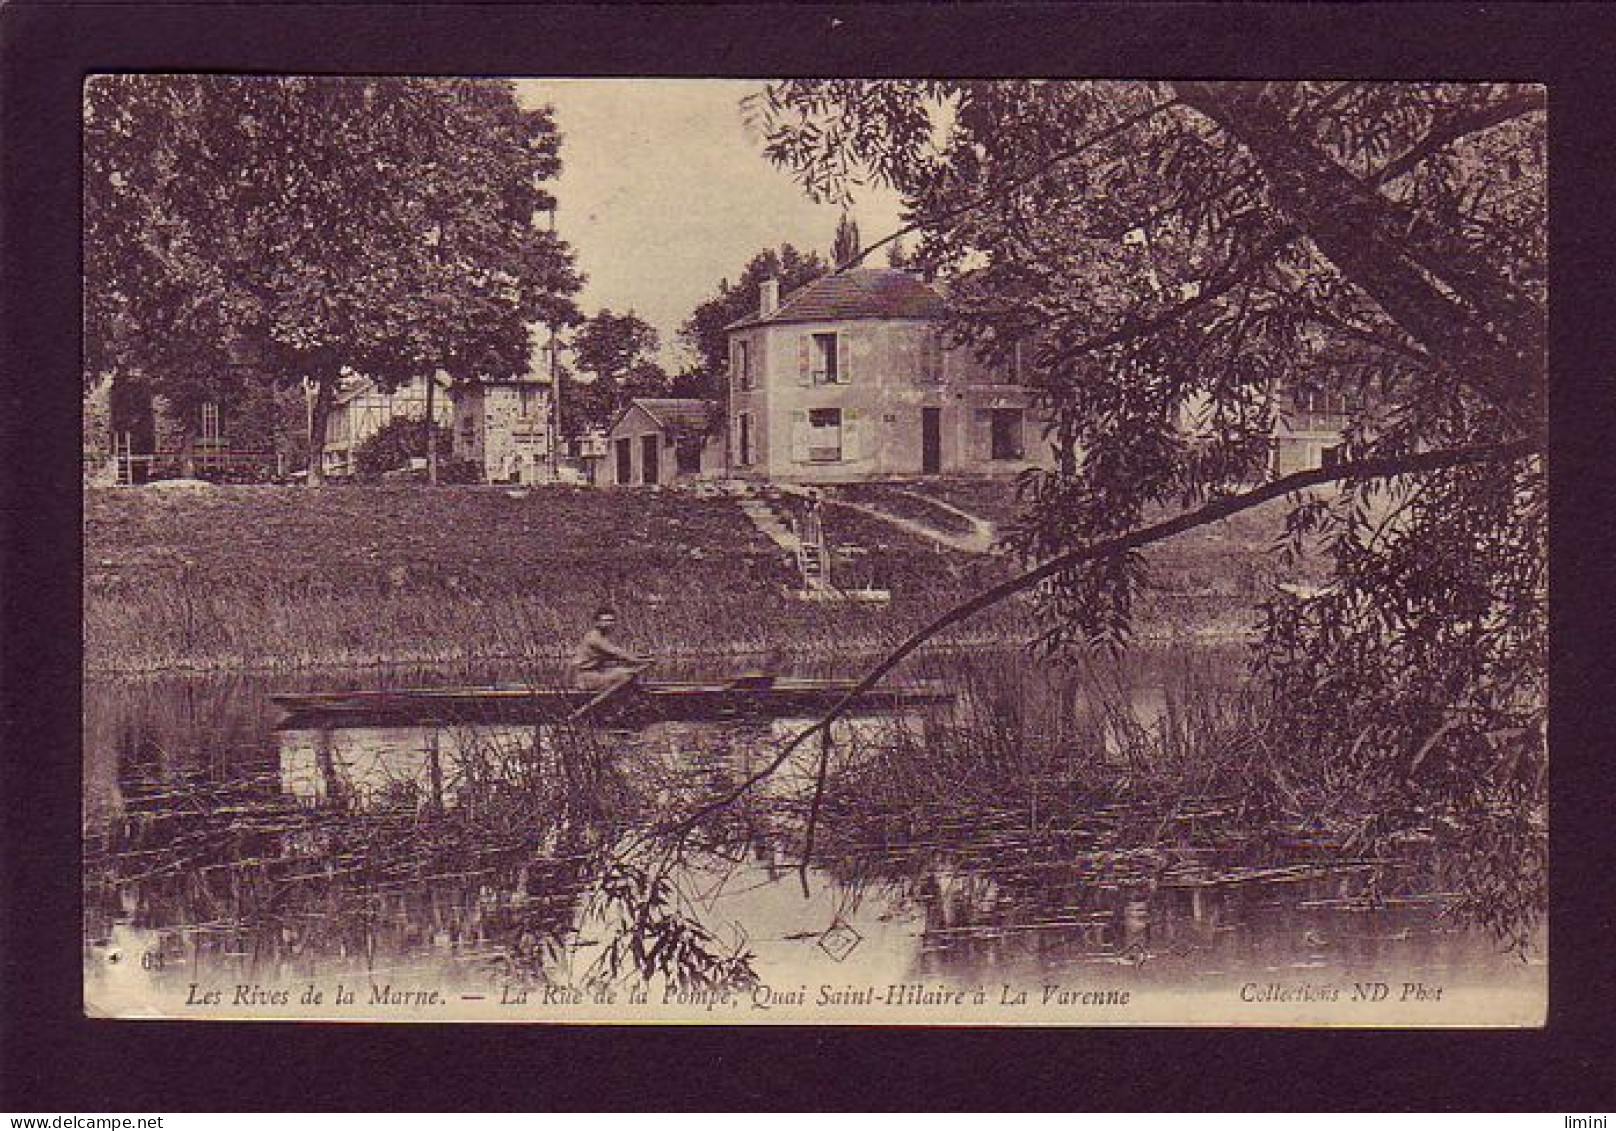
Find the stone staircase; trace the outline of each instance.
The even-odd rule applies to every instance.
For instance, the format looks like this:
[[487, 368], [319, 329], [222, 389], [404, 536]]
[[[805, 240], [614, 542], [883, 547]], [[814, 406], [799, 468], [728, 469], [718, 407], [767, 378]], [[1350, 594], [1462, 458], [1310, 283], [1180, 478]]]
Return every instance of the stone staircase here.
[[805, 543], [797, 535], [783, 512], [784, 508], [779, 497], [752, 488], [736, 497], [736, 503], [744, 515], [767, 537], [797, 563], [805, 591], [820, 592], [832, 590], [829, 561], [824, 546], [817, 543]]

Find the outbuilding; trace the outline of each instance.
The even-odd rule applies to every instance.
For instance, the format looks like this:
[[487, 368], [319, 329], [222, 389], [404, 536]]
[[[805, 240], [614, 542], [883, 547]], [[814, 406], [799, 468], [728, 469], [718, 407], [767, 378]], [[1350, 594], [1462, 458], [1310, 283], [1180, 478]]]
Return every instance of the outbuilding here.
[[708, 402], [693, 398], [637, 398], [630, 401], [618, 415], [607, 435], [607, 469], [601, 482], [619, 486], [642, 486], [666, 484], [723, 474], [722, 441], [711, 434]]

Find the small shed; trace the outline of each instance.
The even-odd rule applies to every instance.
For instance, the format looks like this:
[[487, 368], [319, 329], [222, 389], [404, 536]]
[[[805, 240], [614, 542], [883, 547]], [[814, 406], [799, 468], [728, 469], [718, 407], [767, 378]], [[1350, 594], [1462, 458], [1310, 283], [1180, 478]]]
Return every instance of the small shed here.
[[695, 398], [635, 398], [619, 413], [607, 435], [607, 467], [603, 482], [621, 486], [658, 485], [722, 474], [722, 442], [710, 432], [708, 402]]

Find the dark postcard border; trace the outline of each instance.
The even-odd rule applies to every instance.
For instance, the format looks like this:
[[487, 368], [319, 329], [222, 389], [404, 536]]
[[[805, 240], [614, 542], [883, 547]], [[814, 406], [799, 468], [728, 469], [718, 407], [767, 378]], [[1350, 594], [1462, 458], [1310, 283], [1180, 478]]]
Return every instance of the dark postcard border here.
[[[1612, 988], [1612, 678], [1604, 575], [1612, 569], [1610, 434], [1616, 391], [1616, 293], [1608, 213], [1616, 171], [1613, 11], [1596, 6], [1510, 5], [686, 6], [15, 4], [0, 9], [0, 239], [5, 272], [0, 308], [5, 383], [3, 617], [3, 855], [0, 859], [0, 1107], [15, 1111], [610, 1109], [1413, 1109], [1596, 1111], [1615, 1107]], [[80, 1017], [79, 866], [79, 82], [93, 70], [650, 75], [910, 74], [1515, 79], [1550, 84], [1553, 254], [1553, 921], [1550, 1027], [1544, 1032], [781, 1030], [90, 1022]]]

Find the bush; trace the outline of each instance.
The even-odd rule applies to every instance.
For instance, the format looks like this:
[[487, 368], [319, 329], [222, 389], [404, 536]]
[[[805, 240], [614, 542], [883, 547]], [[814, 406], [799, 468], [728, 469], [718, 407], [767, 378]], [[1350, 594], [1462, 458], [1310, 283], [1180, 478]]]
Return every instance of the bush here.
[[[421, 418], [395, 418], [355, 448], [355, 465], [359, 474], [372, 476], [409, 467], [411, 458], [424, 458], [427, 450], [427, 421]], [[440, 459], [447, 464], [452, 448], [452, 433], [447, 427], [434, 424], [432, 428]]]

